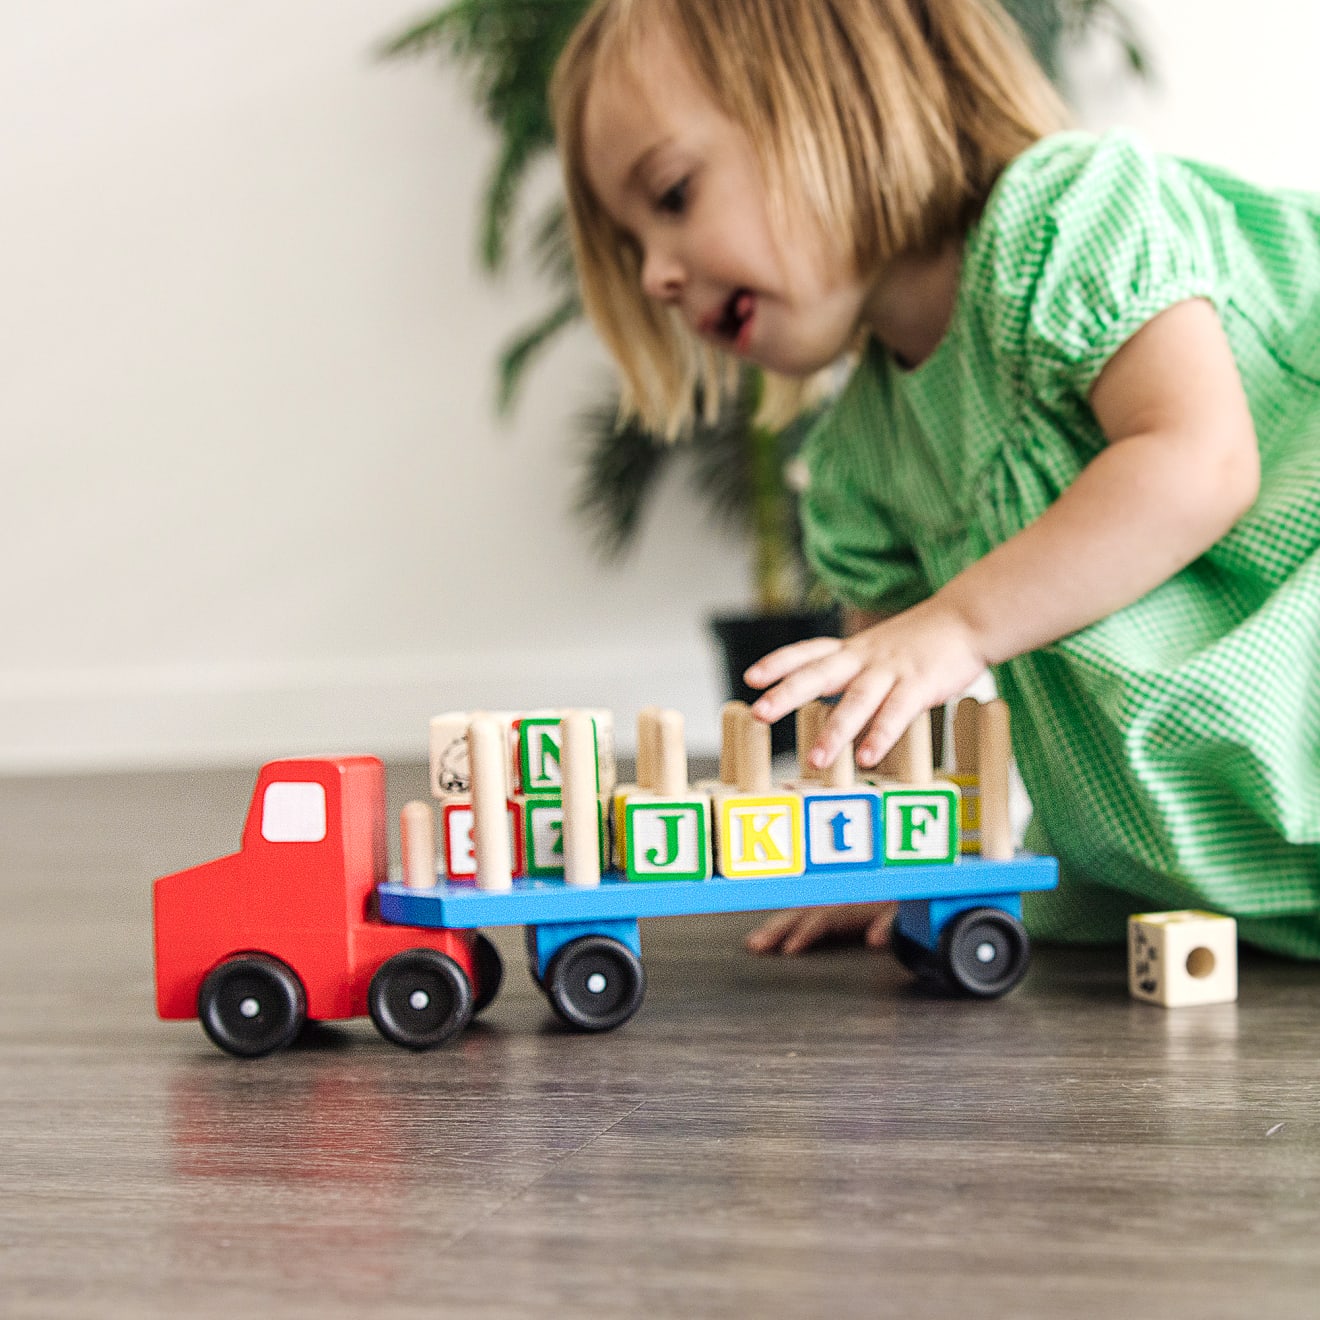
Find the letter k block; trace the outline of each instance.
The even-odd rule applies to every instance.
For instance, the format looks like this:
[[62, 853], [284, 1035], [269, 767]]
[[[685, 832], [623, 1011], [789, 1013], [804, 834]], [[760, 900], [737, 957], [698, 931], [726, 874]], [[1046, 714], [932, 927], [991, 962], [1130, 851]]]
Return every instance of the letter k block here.
[[719, 871], [729, 879], [802, 875], [805, 868], [805, 830], [802, 797], [791, 793], [751, 794], [733, 793], [718, 798], [717, 850]]

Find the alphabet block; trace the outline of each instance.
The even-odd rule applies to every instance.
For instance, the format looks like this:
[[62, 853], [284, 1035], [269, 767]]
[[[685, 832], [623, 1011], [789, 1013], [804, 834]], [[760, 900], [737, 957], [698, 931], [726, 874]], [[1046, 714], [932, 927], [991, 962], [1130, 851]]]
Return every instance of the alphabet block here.
[[1182, 910], [1169, 912], [1140, 914], [1129, 917], [1129, 991], [1134, 998], [1168, 1007], [1234, 1002], [1237, 997], [1237, 932], [1235, 919], [1204, 911]]
[[959, 827], [960, 853], [977, 854], [981, 851], [980, 834], [980, 778], [978, 774], [969, 772], [959, 772], [948, 775], [949, 781], [959, 788]]
[[729, 878], [801, 875], [805, 868], [805, 830], [802, 797], [789, 793], [744, 794], [736, 792], [717, 796], [716, 846], [718, 871]]
[[948, 863], [955, 860], [959, 849], [959, 789], [949, 780], [935, 780], [923, 785], [878, 781], [873, 784], [882, 792], [882, 812], [885, 864], [890, 865]]
[[[558, 795], [562, 784], [561, 756], [562, 750], [561, 711], [528, 714], [516, 720], [518, 778], [517, 785], [520, 792], [527, 795], [539, 794]], [[595, 741], [596, 767], [596, 792], [612, 794], [617, 777], [613, 747], [612, 717], [608, 712], [592, 710], [591, 715]]]
[[657, 879], [701, 881], [710, 878], [713, 870], [710, 822], [711, 804], [708, 795], [694, 794], [666, 797], [635, 793], [625, 801], [622, 843], [623, 867], [630, 882]]
[[[475, 812], [470, 800], [455, 799], [445, 803], [441, 808], [442, 822], [442, 851], [446, 874], [452, 880], [462, 881], [475, 879], [477, 872], [475, 841]], [[508, 806], [511, 852], [514, 873], [522, 873], [525, 869], [525, 857], [519, 813], [515, 803], [510, 802]]]
[[[519, 819], [524, 853], [523, 869], [526, 875], [538, 877], [562, 877], [564, 873], [563, 803], [560, 794], [515, 794], [513, 800]], [[608, 806], [607, 799], [597, 799], [601, 868], [606, 868], [609, 853]]]
[[815, 786], [804, 790], [804, 812], [806, 835], [806, 869], [808, 873], [819, 868], [879, 866], [883, 857], [883, 831], [880, 794], [861, 786], [831, 791]]

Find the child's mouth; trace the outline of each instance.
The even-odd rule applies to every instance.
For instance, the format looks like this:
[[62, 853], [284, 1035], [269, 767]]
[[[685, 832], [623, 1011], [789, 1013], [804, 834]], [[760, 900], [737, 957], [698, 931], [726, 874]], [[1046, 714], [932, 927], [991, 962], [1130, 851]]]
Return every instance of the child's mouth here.
[[755, 299], [751, 291], [745, 288], [736, 289], [727, 301], [721, 314], [712, 327], [714, 334], [718, 337], [728, 341], [736, 348], [741, 348], [754, 311]]

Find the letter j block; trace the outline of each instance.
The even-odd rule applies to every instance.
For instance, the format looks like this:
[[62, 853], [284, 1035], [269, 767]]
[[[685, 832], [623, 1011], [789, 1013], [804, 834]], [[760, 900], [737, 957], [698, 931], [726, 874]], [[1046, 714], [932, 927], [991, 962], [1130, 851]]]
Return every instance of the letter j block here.
[[625, 802], [623, 817], [623, 864], [629, 881], [666, 880], [700, 881], [712, 876], [712, 854], [710, 836], [710, 802], [708, 797], [696, 795], [654, 800], [643, 795], [634, 795]]

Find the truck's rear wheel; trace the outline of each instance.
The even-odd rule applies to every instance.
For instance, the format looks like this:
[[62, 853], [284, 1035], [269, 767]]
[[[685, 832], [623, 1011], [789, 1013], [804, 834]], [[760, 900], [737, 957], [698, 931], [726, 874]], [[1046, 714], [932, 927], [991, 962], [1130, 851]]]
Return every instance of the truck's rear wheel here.
[[495, 998], [501, 985], [503, 976], [503, 962], [496, 946], [484, 933], [478, 933], [474, 940], [475, 969], [477, 976], [476, 996], [472, 1011], [474, 1016], [482, 1012]]
[[451, 958], [433, 949], [419, 948], [399, 953], [385, 962], [374, 975], [368, 991], [368, 1007], [371, 1019], [382, 1036], [399, 1045], [418, 1051], [436, 1047], [460, 1032], [472, 1017], [474, 1000], [471, 983], [461, 967]]
[[962, 912], [948, 922], [941, 934], [941, 953], [945, 973], [956, 990], [967, 995], [982, 998], [1000, 997], [1015, 986], [1025, 974], [1030, 960], [1029, 937], [1021, 922], [1007, 912], [992, 908], [978, 908]]
[[224, 1051], [240, 1057], [258, 1057], [289, 1046], [297, 1036], [306, 1019], [306, 995], [300, 980], [286, 964], [268, 955], [254, 953], [235, 956], [211, 971], [203, 982], [198, 994], [198, 1017], [209, 1038]]
[[568, 943], [555, 954], [548, 967], [543, 987], [554, 1010], [569, 1025], [585, 1031], [606, 1031], [622, 1025], [638, 1010], [644, 996], [645, 975], [639, 958], [625, 945], [614, 939], [599, 935], [582, 937]]

